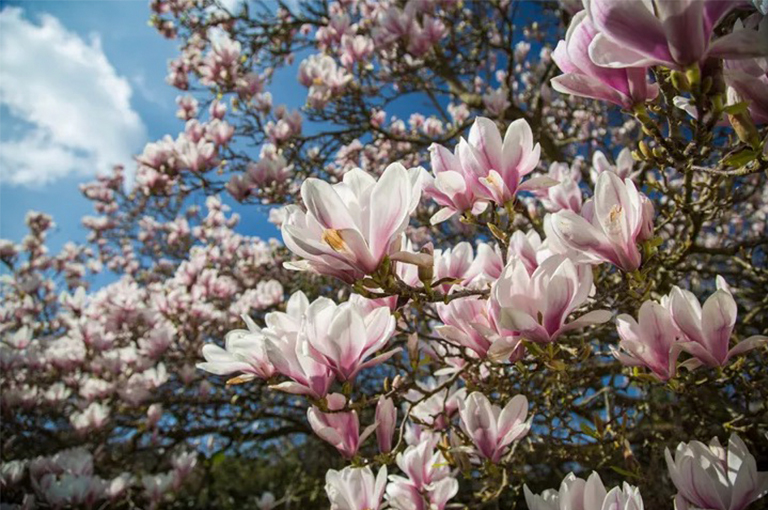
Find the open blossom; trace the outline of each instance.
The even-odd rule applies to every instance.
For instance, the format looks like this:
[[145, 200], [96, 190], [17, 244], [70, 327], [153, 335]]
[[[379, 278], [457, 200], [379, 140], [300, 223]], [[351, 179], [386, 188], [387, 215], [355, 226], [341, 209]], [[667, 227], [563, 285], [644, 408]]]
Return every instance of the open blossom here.
[[486, 209], [488, 202], [475, 194], [479, 184], [479, 178], [470, 167], [462, 165], [461, 160], [458, 155], [439, 144], [433, 144], [429, 147], [431, 166], [434, 177], [429, 179], [426, 184], [424, 190], [425, 195], [433, 199], [442, 208], [432, 216], [431, 223], [436, 224], [446, 220], [458, 213], [469, 212], [474, 215], [480, 214]]
[[328, 412], [324, 412], [315, 406], [308, 409], [307, 416], [312, 429], [319, 437], [332, 445], [346, 458], [351, 459], [356, 455], [359, 445], [364, 442], [367, 437], [375, 431], [376, 425], [372, 425], [366, 428], [361, 435], [359, 431], [359, 423], [357, 411], [340, 411], [346, 406], [346, 399], [342, 394], [334, 393], [326, 397]]
[[536, 177], [523, 182], [523, 178], [534, 170], [538, 164], [541, 150], [539, 144], [533, 145], [533, 136], [530, 126], [523, 118], [510, 123], [503, 140], [494, 122], [488, 118], [478, 117], [470, 130], [468, 140], [461, 138], [456, 151], [459, 159], [467, 174], [474, 175], [477, 181], [473, 183], [476, 188], [476, 194], [484, 199], [491, 200], [498, 204], [505, 204], [514, 199], [518, 191], [539, 189], [555, 183], [547, 177]]
[[649, 83], [647, 78], [648, 72], [647, 67], [628, 67], [621, 69], [613, 69], [596, 65], [590, 57], [589, 52], [590, 45], [598, 34], [589, 17], [587, 11], [581, 11], [573, 16], [567, 32], [565, 40], [560, 41], [552, 55], [553, 59], [564, 74], [551, 79], [552, 88], [559, 92], [611, 102], [625, 108], [630, 108], [636, 104], [655, 99], [659, 91], [658, 85]]
[[563, 245], [577, 253], [591, 263], [609, 262], [628, 272], [634, 271], [640, 267], [642, 257], [636, 243], [649, 239], [653, 232], [653, 205], [647, 197], [638, 191], [630, 179], [622, 179], [612, 172], [604, 172], [599, 175], [593, 199], [586, 202], [580, 216], [569, 210], [562, 210], [552, 215], [551, 224], [553, 233]]
[[416, 445], [408, 446], [405, 451], [398, 453], [396, 460], [397, 465], [406, 476], [390, 475], [386, 491], [388, 503], [393, 510], [443, 510], [450, 499], [458, 493], [459, 485], [457, 480], [451, 474], [450, 468], [441, 451], [435, 448], [440, 436], [435, 435], [425, 437]]
[[577, 165], [570, 166], [566, 163], [554, 162], [550, 165], [548, 176], [554, 181], [558, 182], [558, 184], [536, 192], [537, 195], [547, 210], [554, 212], [565, 209], [573, 211], [577, 213], [581, 210], [582, 204], [582, 192], [579, 185], [581, 178], [581, 173]]
[[526, 485], [524, 489], [525, 499], [529, 510], [558, 510], [562, 509], [575, 510], [643, 510], [644, 506], [639, 489], [625, 482], [621, 487], [617, 486], [607, 492], [597, 472], [593, 472], [586, 481], [570, 473], [564, 478], [558, 490], [548, 489], [540, 495], [533, 494]]
[[531, 275], [522, 260], [515, 258], [509, 263], [499, 279], [494, 285], [491, 294], [493, 305], [499, 309], [499, 321], [502, 327], [515, 332], [527, 340], [542, 343], [553, 342], [562, 334], [568, 331], [606, 322], [611, 318], [611, 312], [604, 310], [595, 310], [567, 323], [566, 319], [571, 313], [585, 303], [592, 289], [593, 276], [590, 268], [581, 264], [578, 265], [563, 255], [554, 255], [543, 261]]
[[713, 40], [714, 30], [721, 19], [739, 4], [738, 2], [724, 2], [716, 0], [663, 0], [650, 3], [630, 1], [604, 0], [587, 0], [585, 6], [590, 19], [599, 33], [589, 46], [589, 55], [595, 64], [606, 67], [620, 68], [662, 65], [673, 69], [684, 70], [690, 66], [701, 63], [708, 58], [749, 58], [768, 54], [768, 40], [762, 39], [753, 31], [736, 31]]
[[[723, 75], [727, 86], [728, 99], [731, 104], [741, 101], [747, 101], [749, 105], [749, 112], [752, 119], [756, 124], [768, 124], [768, 54], [760, 58], [727, 60], [723, 61], [724, 70]], [[757, 32], [762, 40], [768, 40], [768, 15], [760, 16], [756, 14], [747, 18], [744, 22], [737, 20], [734, 26], [734, 34], [738, 31], [748, 31]], [[768, 1], [764, 6], [768, 10]]]
[[462, 428], [472, 441], [480, 455], [494, 463], [498, 463], [509, 450], [509, 446], [523, 437], [528, 433], [531, 424], [526, 421], [528, 410], [528, 401], [524, 395], [516, 395], [506, 404], [503, 410], [498, 406], [491, 404], [486, 396], [479, 392], [474, 392], [465, 399], [460, 401], [459, 411]]
[[331, 504], [331, 510], [380, 510], [387, 480], [387, 469], [385, 464], [379, 470], [378, 474], [374, 477], [372, 470], [368, 466], [360, 468], [349, 466], [340, 471], [331, 469], [327, 471], [325, 489]]
[[617, 330], [621, 339], [619, 346], [621, 350], [612, 349], [614, 356], [625, 365], [632, 366], [646, 366], [657, 379], [665, 381], [675, 376], [677, 359], [681, 351], [680, 340], [682, 334], [675, 324], [667, 310], [661, 305], [654, 301], [645, 301], [640, 308], [637, 322], [632, 316], [625, 314], [619, 315], [616, 319]]
[[688, 510], [688, 505], [707, 510], [744, 510], [753, 502], [768, 494], [768, 472], [758, 472], [756, 461], [738, 435], [732, 433], [726, 450], [716, 437], [711, 440], [708, 446], [698, 441], [678, 444], [673, 457], [669, 450], [665, 448], [665, 456], [671, 479], [679, 492], [675, 506], [679, 510]]
[[354, 379], [360, 370], [382, 363], [400, 350], [394, 349], [367, 360], [372, 355], [385, 347], [395, 330], [396, 322], [388, 307], [379, 307], [367, 313], [353, 301], [337, 305], [332, 300], [320, 297], [307, 308], [304, 326], [299, 336], [307, 341], [309, 352], [319, 362], [331, 369], [339, 381], [343, 382]]
[[634, 178], [639, 172], [639, 170], [633, 171], [634, 163], [630, 149], [626, 147], [621, 150], [616, 158], [616, 165], [611, 164], [606, 155], [601, 151], [595, 151], [592, 160], [592, 167], [590, 172], [593, 182], [596, 183], [598, 178], [601, 173], [609, 171], [618, 175], [621, 179]]
[[417, 207], [421, 194], [421, 177], [424, 171], [420, 168], [405, 169], [401, 164], [389, 165], [378, 180], [361, 169], [353, 169], [345, 174], [341, 183], [333, 185], [315, 178], [307, 179], [302, 185], [301, 196], [307, 208], [306, 212], [295, 206], [288, 206], [288, 215], [282, 226], [283, 238], [287, 247], [305, 260], [297, 264], [287, 264], [289, 268], [312, 269], [319, 273], [334, 276], [349, 283], [374, 272], [387, 254], [397, 250], [401, 233], [406, 229], [411, 212]]
[[196, 364], [198, 368], [217, 375], [225, 375], [235, 373], [243, 373], [238, 379], [242, 381], [259, 377], [263, 379], [268, 379], [274, 375], [275, 371], [267, 356], [264, 336], [261, 331], [248, 316], [242, 315], [248, 330], [234, 330], [227, 333], [225, 337], [225, 349], [213, 344], [203, 346], [202, 353], [207, 362]]
[[435, 330], [441, 337], [455, 345], [468, 348], [480, 358], [489, 358], [494, 361], [519, 360], [524, 354], [524, 349], [517, 336], [509, 332], [502, 331], [487, 299], [469, 296], [464, 298], [455, 299], [447, 304], [437, 304], [438, 315], [445, 325], [436, 327]]
[[265, 337], [267, 357], [278, 373], [291, 379], [291, 380], [270, 387], [290, 393], [312, 396], [314, 398], [322, 398], [327, 394], [334, 379], [334, 375], [330, 368], [317, 360], [308, 352], [309, 348], [306, 339], [300, 337], [300, 332], [310, 305], [304, 293], [299, 291], [293, 294], [287, 304], [286, 313], [278, 312], [273, 312], [265, 316], [266, 328], [261, 330]]
[[682, 333], [685, 341], [679, 345], [696, 358], [685, 363], [686, 367], [691, 368], [702, 365], [713, 367], [726, 365], [732, 357], [743, 354], [768, 343], [768, 337], [756, 335], [742, 341], [729, 350], [729, 341], [736, 322], [737, 305], [725, 280], [719, 274], [716, 280], [717, 290], [707, 299], [702, 307], [694, 294], [675, 285], [669, 295], [662, 299], [662, 303], [669, 311], [673, 320]]

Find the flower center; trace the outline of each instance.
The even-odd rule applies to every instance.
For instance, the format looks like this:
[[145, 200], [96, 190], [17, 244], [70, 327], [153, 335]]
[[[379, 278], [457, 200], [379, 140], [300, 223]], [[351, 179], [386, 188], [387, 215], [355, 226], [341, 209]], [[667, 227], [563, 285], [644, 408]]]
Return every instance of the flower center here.
[[344, 241], [339, 230], [335, 229], [325, 229], [322, 235], [322, 240], [331, 247], [334, 251], [339, 252], [344, 252], [349, 251], [347, 245]]

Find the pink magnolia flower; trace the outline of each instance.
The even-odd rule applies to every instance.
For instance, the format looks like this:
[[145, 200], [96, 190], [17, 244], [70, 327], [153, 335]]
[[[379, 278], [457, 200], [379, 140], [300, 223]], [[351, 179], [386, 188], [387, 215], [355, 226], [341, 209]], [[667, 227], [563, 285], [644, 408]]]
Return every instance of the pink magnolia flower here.
[[342, 394], [334, 393], [326, 397], [328, 412], [323, 412], [315, 406], [308, 409], [307, 414], [310, 425], [317, 436], [334, 446], [344, 458], [351, 459], [356, 455], [359, 445], [371, 434], [375, 431], [376, 425], [374, 424], [366, 428], [361, 436], [359, 432], [359, 423], [357, 411], [342, 411], [346, 404], [346, 399]]
[[353, 169], [345, 174], [341, 183], [332, 185], [318, 179], [311, 178], [302, 183], [301, 194], [307, 213], [296, 206], [289, 206], [288, 216], [282, 226], [283, 238], [287, 247], [305, 260], [299, 263], [285, 264], [290, 269], [312, 269], [319, 273], [334, 276], [349, 283], [374, 272], [386, 255], [397, 250], [401, 233], [406, 229], [411, 212], [417, 207], [421, 193], [421, 180], [424, 170], [420, 168], [413, 168], [409, 171], [398, 163], [388, 166], [378, 181], [361, 169]]
[[385, 464], [380, 469], [375, 478], [370, 467], [355, 467], [349, 466], [340, 471], [331, 469], [327, 471], [325, 489], [331, 504], [331, 510], [379, 510], [386, 487], [387, 475], [387, 468]]
[[381, 453], [389, 453], [392, 449], [392, 443], [396, 425], [397, 417], [397, 411], [391, 398], [386, 398], [382, 395], [379, 399], [376, 409], [375, 418], [377, 426], [376, 433], [379, 449]]
[[592, 167], [590, 172], [593, 182], [597, 182], [599, 175], [604, 172], [612, 172], [618, 175], [621, 179], [634, 178], [640, 171], [633, 171], [634, 163], [630, 149], [625, 147], [619, 153], [616, 159], [616, 164], [611, 164], [606, 155], [601, 151], [595, 151], [592, 160]]
[[717, 290], [707, 299], [702, 307], [693, 293], [674, 286], [669, 295], [662, 299], [662, 303], [669, 311], [673, 320], [684, 336], [684, 341], [679, 345], [686, 351], [696, 358], [686, 362], [685, 367], [694, 368], [703, 365], [713, 367], [726, 365], [732, 357], [745, 353], [768, 343], [768, 337], [756, 335], [742, 341], [729, 350], [729, 342], [736, 321], [737, 305], [725, 280], [719, 274], [716, 280]]
[[526, 340], [542, 343], [553, 342], [562, 334], [568, 331], [606, 322], [610, 319], [611, 313], [606, 310], [596, 310], [583, 315], [577, 319], [566, 323], [567, 317], [575, 310], [585, 303], [592, 289], [592, 272], [589, 267], [581, 264], [577, 265], [565, 256], [555, 254], [544, 261], [530, 274], [521, 260], [516, 258], [509, 263], [491, 291], [491, 298], [494, 304], [499, 310], [499, 322], [503, 328], [516, 332]]
[[681, 350], [679, 341], [682, 335], [669, 313], [663, 306], [654, 301], [645, 301], [641, 306], [637, 321], [628, 314], [621, 314], [616, 319], [617, 329], [621, 340], [619, 345], [620, 350], [611, 347], [613, 355], [626, 366], [644, 366], [651, 370], [652, 374], [661, 381], [665, 381], [675, 376], [677, 359]]
[[526, 397], [522, 395], [516, 395], [505, 406], [503, 410], [498, 406], [491, 404], [486, 396], [479, 392], [473, 392], [464, 400], [460, 401], [459, 411], [462, 429], [469, 437], [481, 455], [492, 462], [498, 463], [509, 450], [511, 443], [520, 439], [528, 433], [531, 424], [526, 421], [528, 411], [528, 402]]
[[740, 3], [714, 0], [664, 0], [651, 3], [613, 0], [587, 0], [584, 4], [589, 17], [599, 33], [589, 46], [589, 55], [596, 65], [614, 68], [641, 67], [661, 65], [674, 69], [684, 70], [709, 58], [749, 58], [768, 54], [768, 40], [761, 40], [755, 31], [736, 31], [713, 40], [714, 30], [721, 19]]
[[523, 183], [522, 179], [536, 168], [540, 155], [540, 147], [538, 143], [534, 146], [531, 128], [523, 118], [510, 123], [503, 140], [494, 122], [486, 118], [478, 117], [470, 130], [468, 140], [461, 139], [457, 149], [462, 164], [479, 177], [478, 194], [501, 205], [514, 199], [518, 191], [539, 189], [554, 184], [548, 177], [542, 176], [530, 179]]
[[610, 102], [625, 108], [631, 108], [636, 104], [655, 99], [659, 91], [658, 85], [649, 83], [647, 79], [648, 71], [647, 67], [628, 67], [621, 69], [613, 69], [596, 65], [590, 57], [588, 49], [598, 33], [586, 11], [581, 11], [573, 16], [564, 40], [560, 40], [552, 55], [553, 59], [563, 73], [551, 80], [552, 88], [559, 92]]
[[679, 493], [676, 500], [676, 510], [688, 510], [689, 506], [710, 510], [744, 510], [753, 502], [768, 494], [768, 472], [758, 472], [755, 459], [738, 435], [731, 434], [727, 449], [722, 446], [716, 437], [711, 440], [709, 446], [697, 441], [679, 444], [673, 458], [668, 448], [664, 450], [670, 476]]
[[309, 306], [306, 311], [304, 326], [299, 337], [306, 341], [311, 355], [320, 363], [332, 370], [338, 380], [342, 382], [354, 379], [360, 370], [382, 363], [398, 352], [400, 348], [391, 350], [366, 361], [374, 353], [383, 349], [395, 331], [396, 321], [387, 307], [379, 307], [367, 313], [353, 301], [337, 305], [332, 300], [320, 297]]
[[442, 207], [430, 220], [433, 225], [446, 221], [458, 213], [469, 212], [474, 215], [481, 214], [486, 208], [489, 202], [477, 196], [475, 192], [478, 188], [479, 178], [470, 168], [463, 165], [458, 155], [451, 152], [441, 145], [433, 144], [430, 147], [430, 160], [434, 178], [429, 178], [424, 189], [424, 193]]
[[438, 435], [424, 437], [419, 444], [410, 446], [404, 451], [397, 454], [396, 463], [405, 476], [390, 475], [386, 493], [388, 503], [393, 510], [443, 510], [450, 499], [458, 493], [459, 486], [456, 478], [452, 477], [450, 468], [441, 451], [435, 448], [439, 439]]
[[552, 215], [551, 224], [553, 233], [564, 246], [578, 253], [591, 263], [610, 262], [628, 272], [637, 270], [641, 263], [641, 255], [636, 243], [651, 238], [653, 230], [653, 205], [642, 193], [638, 192], [633, 182], [629, 179], [622, 179], [612, 172], [602, 172], [598, 178], [594, 198], [586, 202], [580, 216], [569, 210], [562, 210]]
[[272, 312], [265, 317], [266, 327], [261, 331], [265, 336], [265, 342], [268, 359], [277, 372], [293, 380], [271, 386], [271, 388], [290, 393], [305, 395], [318, 399], [322, 398], [327, 394], [334, 379], [334, 375], [330, 368], [317, 360], [309, 352], [309, 347], [305, 338], [300, 338], [300, 332], [308, 311], [309, 303], [305, 295], [299, 291], [291, 296], [287, 304], [286, 313], [278, 312]]
[[257, 327], [250, 317], [243, 315], [242, 317], [249, 329], [245, 330], [239, 329], [228, 332], [225, 336], [225, 349], [213, 344], [206, 344], [202, 349], [202, 353], [207, 362], [196, 364], [198, 368], [217, 375], [225, 375], [235, 373], [242, 373], [238, 380], [242, 381], [251, 380], [257, 377], [267, 380], [274, 375], [275, 369], [267, 357], [265, 339], [261, 329]]
[[519, 360], [524, 353], [524, 349], [518, 337], [508, 332], [502, 333], [491, 310], [488, 300], [475, 297], [467, 297], [453, 300], [447, 304], [437, 304], [438, 315], [445, 325], [436, 327], [435, 330], [442, 338], [455, 345], [468, 348], [481, 359], [489, 358], [494, 361]]
[[535, 495], [524, 484], [524, 492], [527, 506], [529, 510], [557, 510], [561, 509], [578, 510], [643, 510], [644, 506], [639, 489], [624, 482], [622, 487], [617, 486], [607, 492], [599, 475], [594, 471], [586, 481], [570, 473], [564, 478], [558, 491], [550, 489], [545, 491], [540, 495]]
[[582, 192], [579, 184], [581, 180], [581, 173], [578, 166], [570, 166], [565, 163], [554, 162], [550, 165], [548, 176], [554, 181], [558, 182], [558, 184], [535, 193], [548, 211], [555, 212], [565, 209], [573, 211], [577, 213], [581, 210], [582, 204]]

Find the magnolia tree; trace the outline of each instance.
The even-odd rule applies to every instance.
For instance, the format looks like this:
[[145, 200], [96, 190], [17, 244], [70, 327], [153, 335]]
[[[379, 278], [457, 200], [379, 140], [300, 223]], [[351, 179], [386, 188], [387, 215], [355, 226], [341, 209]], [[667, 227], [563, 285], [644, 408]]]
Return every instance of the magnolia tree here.
[[[90, 238], [53, 255], [45, 247], [53, 219], [41, 213], [28, 213], [29, 234], [21, 243], [1, 242], [2, 263], [2, 500], [23, 507], [330, 508], [340, 510], [480, 508], [606, 510], [757, 510], [768, 489], [768, 299], [768, 19], [766, 2], [703, 0], [517, 2], [436, 0], [380, 1], [242, 2], [229, 9], [210, 0], [154, 0], [150, 21], [163, 36], [180, 41], [180, 56], [169, 63], [168, 83], [182, 91], [177, 101], [184, 131], [147, 145], [130, 172], [120, 168], [81, 189], [97, 215], [82, 219]], [[238, 210], [266, 213], [282, 234], [282, 241], [249, 237], [228, 204], [239, 202]], [[296, 80], [307, 91], [305, 104], [273, 104], [284, 83]], [[110, 284], [88, 290], [95, 274]]]

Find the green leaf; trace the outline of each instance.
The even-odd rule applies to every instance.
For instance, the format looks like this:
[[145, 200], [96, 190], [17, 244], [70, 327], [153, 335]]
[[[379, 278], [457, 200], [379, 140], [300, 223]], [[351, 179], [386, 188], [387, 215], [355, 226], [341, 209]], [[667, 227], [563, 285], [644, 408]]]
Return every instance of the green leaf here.
[[749, 106], [749, 101], [743, 101], [738, 103], [724, 107], [723, 110], [726, 113], [730, 115], [737, 115], [743, 113], [747, 111]]
[[759, 152], [756, 150], [749, 149], [745, 149], [728, 157], [724, 161], [724, 163], [732, 167], [738, 167], [743, 166], [748, 163], [757, 158]]
[[610, 466], [610, 468], [619, 474], [626, 477], [635, 478], [639, 478], [641, 477], [632, 472], [622, 468], [615, 466]]

